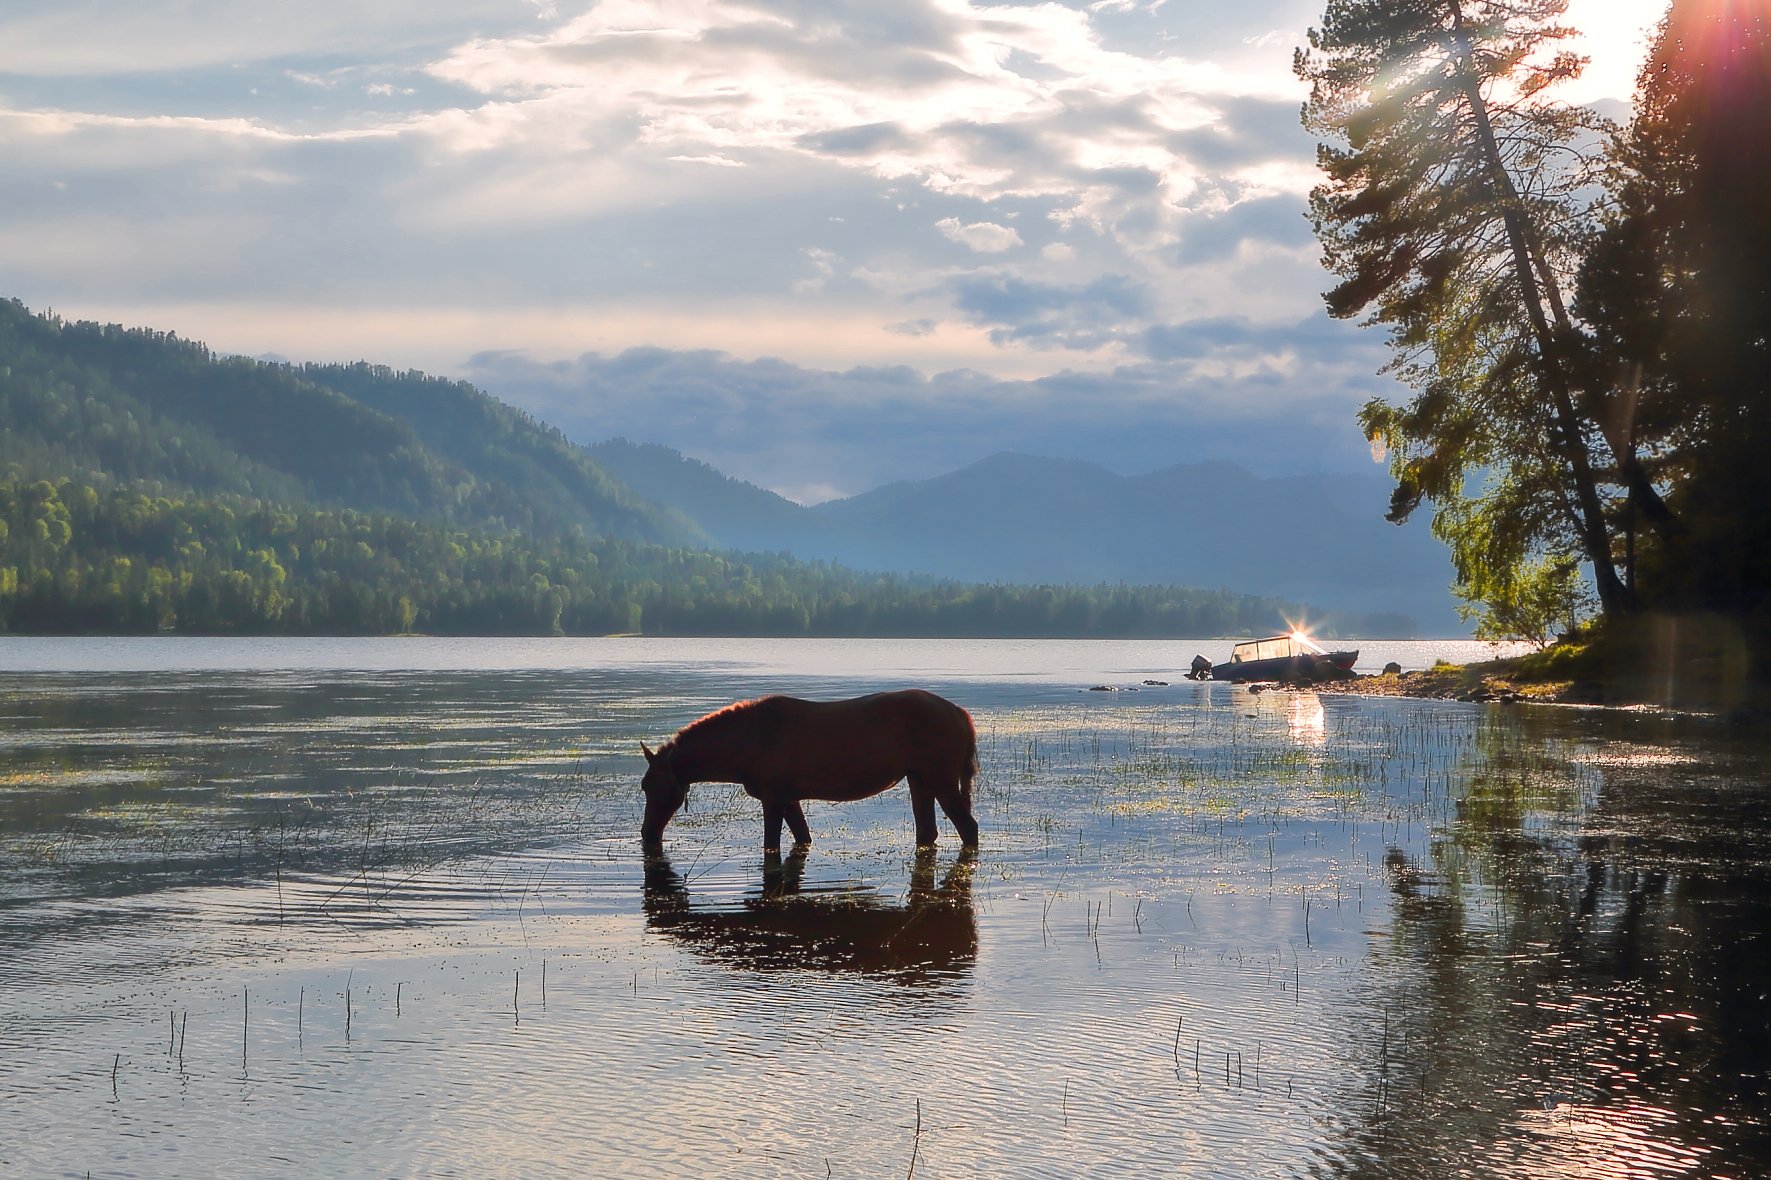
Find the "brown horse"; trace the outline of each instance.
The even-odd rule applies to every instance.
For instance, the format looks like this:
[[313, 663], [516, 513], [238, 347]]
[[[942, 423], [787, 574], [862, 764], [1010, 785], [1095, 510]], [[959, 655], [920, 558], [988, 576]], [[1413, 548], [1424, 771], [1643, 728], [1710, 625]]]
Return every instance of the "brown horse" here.
[[734, 782], [763, 804], [765, 850], [778, 849], [784, 822], [799, 845], [809, 844], [812, 837], [801, 807], [801, 800], [852, 801], [882, 793], [907, 778], [919, 847], [936, 842], [935, 805], [938, 801], [967, 848], [978, 845], [978, 824], [971, 811], [972, 783], [978, 769], [975, 731], [968, 712], [940, 696], [914, 688], [834, 702], [813, 702], [779, 695], [738, 703], [693, 721], [655, 752], [641, 744], [648, 766], [642, 785], [647, 800], [641, 834], [647, 849], [661, 849], [664, 828], [684, 802], [690, 785], [701, 782]]

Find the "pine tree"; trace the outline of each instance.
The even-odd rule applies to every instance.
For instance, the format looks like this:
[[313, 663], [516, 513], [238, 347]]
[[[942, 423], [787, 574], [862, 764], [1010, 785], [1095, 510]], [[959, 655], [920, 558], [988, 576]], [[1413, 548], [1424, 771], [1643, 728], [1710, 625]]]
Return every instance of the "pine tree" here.
[[1589, 411], [1573, 355], [1578, 334], [1564, 295], [1592, 222], [1582, 189], [1590, 180], [1588, 143], [1602, 126], [1591, 112], [1551, 100], [1553, 86], [1578, 74], [1584, 60], [1555, 48], [1572, 31], [1558, 24], [1565, 0], [1332, 0], [1294, 66], [1313, 89], [1303, 112], [1305, 126], [1332, 141], [1318, 148], [1325, 181], [1312, 192], [1311, 211], [1326, 266], [1342, 281], [1325, 295], [1330, 314], [1388, 327], [1393, 372], [1418, 392], [1405, 406], [1373, 399], [1360, 414], [1368, 435], [1389, 449], [1398, 483], [1389, 519], [1403, 521], [1425, 499], [1438, 505], [1434, 530], [1452, 546], [1459, 587], [1507, 589], [1513, 576], [1576, 556], [1588, 564], [1604, 610], [1628, 611], [1634, 599], [1616, 571], [1604, 479], [1618, 475], [1602, 426]]

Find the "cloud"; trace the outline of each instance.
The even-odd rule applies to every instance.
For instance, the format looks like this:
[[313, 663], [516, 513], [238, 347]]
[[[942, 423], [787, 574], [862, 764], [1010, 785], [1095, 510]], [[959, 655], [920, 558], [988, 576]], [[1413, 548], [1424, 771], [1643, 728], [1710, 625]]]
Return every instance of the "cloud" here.
[[1069, 287], [1035, 283], [1004, 274], [965, 277], [954, 283], [957, 306], [980, 322], [1019, 323], [1056, 313], [1091, 318], [1110, 312], [1118, 316], [1132, 315], [1141, 310], [1142, 297], [1128, 279], [1119, 275], [1104, 276], [1085, 286]]
[[948, 217], [937, 222], [936, 227], [943, 235], [953, 241], [958, 242], [979, 253], [1002, 253], [1024, 244], [1015, 229], [988, 222], [965, 224], [956, 217]]
[[[109, 177], [113, 191], [162, 185], [186, 190], [163, 208], [202, 210], [237, 257], [265, 252], [257, 242], [227, 239], [227, 225], [287, 218], [293, 233], [373, 240], [378, 261], [409, 265], [411, 290], [429, 298], [441, 264], [508, 259], [507, 275], [474, 274], [475, 284], [624, 297], [655, 287], [792, 292], [806, 275], [790, 273], [810, 248], [838, 251], [881, 292], [938, 291], [966, 254], [1024, 252], [1014, 274], [1028, 284], [1081, 284], [1108, 273], [1128, 274], [1157, 294], [1201, 192], [1216, 210], [1244, 198], [1196, 170], [1174, 146], [1191, 134], [1237, 141], [1237, 120], [1269, 117], [1221, 68], [1108, 36], [1113, 22], [1134, 10], [912, 2], [902, 5], [627, 0], [545, 20], [545, 5], [425, 55], [424, 44], [458, 29], [466, 11], [444, 7], [432, 18], [370, 23], [360, 58], [285, 61], [203, 81], [209, 109], [177, 118], [187, 176], [154, 176], [172, 130], [166, 114], [93, 113], [60, 106], [58, 155]], [[323, 3], [288, 37], [293, 56], [335, 52], [345, 8]], [[387, 283], [391, 274], [356, 275], [350, 242], [312, 244], [305, 253], [346, 260], [328, 294]], [[909, 297], [911, 305], [877, 309], [878, 322], [969, 321], [963, 310]], [[286, 178], [288, 201], [220, 199], [270, 175]], [[808, 226], [841, 217], [872, 243], [817, 241]], [[356, 137], [376, 140], [380, 159], [326, 150]], [[45, 5], [35, 19], [0, 26], [26, 33], [56, 24]], [[375, 99], [408, 101], [351, 105], [344, 79]], [[713, 170], [752, 174], [744, 183], [706, 183]], [[915, 222], [942, 228], [934, 243], [914, 238]], [[261, 93], [256, 106], [238, 97], [246, 79]], [[170, 29], [224, 52], [174, 19]], [[125, 215], [151, 222], [155, 211], [136, 207]], [[122, 12], [86, 3], [91, 18]], [[89, 133], [102, 118], [109, 143]], [[831, 295], [831, 282], [799, 293]], [[103, 68], [94, 49], [84, 68]]]
[[310, 0], [299, 4], [253, 4], [247, 20], [235, 0], [8, 0], [0, 17], [0, 73], [32, 77], [91, 78], [111, 73], [150, 74], [322, 57], [397, 57], [413, 52], [436, 52], [481, 30], [513, 34], [534, 23], [536, 14], [512, 7], [501, 12], [477, 0]]
[[802, 294], [818, 293], [824, 290], [828, 281], [837, 273], [837, 264], [841, 261], [840, 256], [828, 250], [812, 247], [802, 251], [815, 271], [811, 277], [793, 283], [793, 291]]
[[897, 5], [657, 0], [608, 4], [542, 33], [471, 41], [431, 66], [431, 74], [494, 99], [632, 111], [637, 142], [672, 146], [680, 154], [752, 149], [812, 154], [888, 178], [909, 178], [932, 189], [985, 199], [1042, 194], [1074, 200], [1079, 176], [1095, 187], [1131, 186], [1153, 192], [1174, 160], [1165, 140], [1213, 118], [1207, 95], [1234, 92], [1235, 83], [1208, 67], [1176, 56], [1126, 53], [1105, 47], [1088, 14], [1054, 4], [988, 7], [909, 0]]
[[1313, 251], [1314, 239], [1302, 204], [1288, 195], [1248, 199], [1220, 210], [1203, 209], [1191, 213], [1181, 221], [1176, 242], [1165, 254], [1174, 266], [1216, 262], [1232, 257], [1252, 244], [1275, 246], [1285, 249]]
[[679, 155], [667, 157], [673, 162], [706, 164], [711, 166], [737, 168], [746, 166], [743, 162], [715, 153], [704, 155]]
[[1142, 353], [1157, 362], [1209, 358], [1307, 355], [1313, 363], [1344, 363], [1354, 355], [1378, 364], [1382, 354], [1377, 340], [1318, 311], [1301, 322], [1261, 323], [1238, 317], [1210, 317], [1179, 323], [1154, 325], [1143, 334]]
[[1149, 311], [1149, 291], [1125, 275], [1108, 274], [1085, 284], [1067, 286], [1032, 282], [1005, 272], [962, 276], [951, 283], [955, 306], [973, 322], [991, 327], [991, 338], [999, 343], [1036, 340], [1072, 349], [1096, 349], [1120, 338], [1128, 324], [1135, 323]]
[[856, 126], [841, 127], [830, 130], [802, 133], [795, 141], [796, 145], [811, 153], [835, 156], [871, 156], [911, 146], [911, 139], [900, 126], [892, 122], [880, 122]]

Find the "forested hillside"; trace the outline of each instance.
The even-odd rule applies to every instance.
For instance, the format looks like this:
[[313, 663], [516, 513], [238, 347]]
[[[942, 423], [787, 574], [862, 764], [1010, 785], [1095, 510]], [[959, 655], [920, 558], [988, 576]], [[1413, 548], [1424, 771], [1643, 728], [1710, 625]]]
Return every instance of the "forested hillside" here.
[[348, 365], [304, 365], [295, 371], [319, 386], [337, 391], [409, 428], [428, 450], [473, 472], [486, 486], [481, 494], [489, 516], [533, 532], [571, 532], [655, 539], [675, 543], [706, 541], [706, 537], [691, 520], [634, 491], [597, 462], [594, 451], [571, 443], [557, 430], [463, 382], [363, 363]]
[[101, 487], [133, 483], [168, 492], [246, 496], [279, 503], [387, 512], [456, 526], [518, 530], [531, 535], [581, 534], [680, 543], [701, 539], [683, 518], [637, 498], [557, 433], [471, 387], [370, 365], [294, 367], [218, 355], [171, 333], [35, 316], [17, 301], [0, 301], [0, 468], [33, 478], [72, 478]]
[[[374, 634], [410, 631], [450, 634], [577, 634], [905, 636], [1170, 636], [1240, 634], [1271, 629], [1300, 614], [1296, 605], [1226, 592], [1167, 587], [984, 586], [863, 574], [779, 556], [739, 558], [615, 539], [537, 538], [449, 528], [380, 514], [285, 508], [248, 500], [165, 497], [63, 481], [0, 479], [0, 629], [25, 633]], [[1342, 626], [1358, 631], [1371, 621], [1349, 618]]]

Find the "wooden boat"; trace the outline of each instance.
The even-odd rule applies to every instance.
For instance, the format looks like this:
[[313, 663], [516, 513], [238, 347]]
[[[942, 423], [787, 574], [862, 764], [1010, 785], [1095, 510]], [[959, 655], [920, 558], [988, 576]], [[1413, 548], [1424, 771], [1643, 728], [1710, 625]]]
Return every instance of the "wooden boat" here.
[[1300, 630], [1286, 634], [1236, 643], [1229, 662], [1214, 665], [1211, 670], [1212, 679], [1238, 682], [1261, 681], [1314, 682], [1352, 677], [1358, 651], [1326, 651]]

